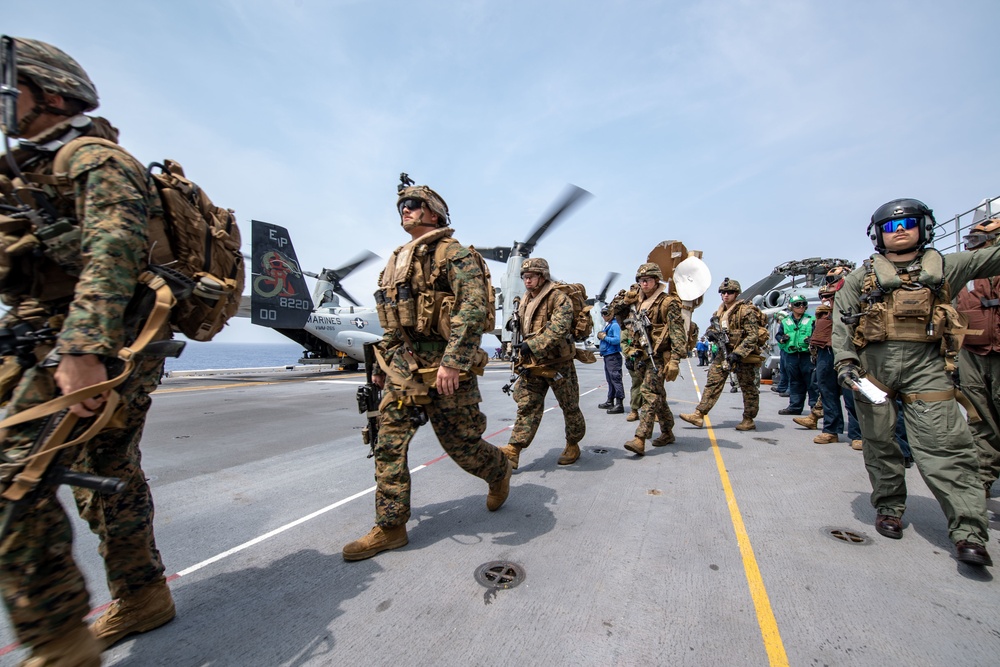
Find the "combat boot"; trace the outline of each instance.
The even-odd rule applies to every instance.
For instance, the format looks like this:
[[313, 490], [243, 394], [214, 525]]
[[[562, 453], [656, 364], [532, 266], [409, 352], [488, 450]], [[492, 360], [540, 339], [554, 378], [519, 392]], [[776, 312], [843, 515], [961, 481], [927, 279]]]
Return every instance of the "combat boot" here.
[[656, 447], [666, 446], [673, 443], [677, 440], [671, 430], [661, 431], [660, 436], [652, 440], [651, 444]]
[[399, 548], [409, 544], [405, 524], [397, 526], [381, 526], [377, 525], [365, 536], [345, 546], [342, 551], [342, 555], [345, 561], [357, 561], [369, 558], [383, 551]]
[[645, 443], [643, 438], [636, 437], [625, 443], [624, 448], [640, 456], [644, 456]]
[[748, 431], [755, 430], [756, 426], [754, 420], [749, 418], [744, 417], [740, 423], [735, 426], [735, 429], [739, 431]]
[[21, 663], [21, 667], [100, 667], [101, 663], [100, 655], [102, 650], [100, 644], [84, 624], [81, 623], [72, 630], [64, 633], [58, 638], [33, 647], [30, 658]]
[[837, 434], [823, 432], [816, 436], [813, 441], [816, 444], [825, 444], [838, 443], [839, 441]]
[[817, 416], [813, 413], [808, 414], [810, 415], [793, 418], [793, 422], [807, 429], [812, 430], [817, 429], [818, 423]]
[[683, 414], [678, 414], [679, 418], [699, 428], [703, 426], [704, 421], [703, 419], [705, 415], [696, 409], [693, 413]]
[[498, 481], [490, 484], [487, 499], [487, 509], [490, 511], [496, 511], [504, 504], [509, 494], [511, 477], [513, 469], [509, 461], [507, 461], [505, 467], [505, 475]]
[[623, 404], [622, 399], [615, 399], [614, 405], [608, 410], [607, 409], [607, 414], [623, 414], [624, 412]]
[[175, 617], [175, 606], [168, 586], [164, 580], [148, 585], [136, 592], [114, 600], [105, 612], [91, 625], [90, 630], [103, 651], [130, 635], [149, 631], [165, 624]]
[[580, 456], [580, 449], [578, 444], [573, 444], [567, 443], [564, 450], [557, 461], [558, 465], [569, 465], [576, 462]]
[[626, 417], [626, 421], [631, 422], [638, 421], [639, 417], [638, 411], [634, 410], [631, 410]]
[[500, 449], [510, 463], [512, 468], [516, 470], [519, 464], [519, 455], [522, 449], [521, 445], [508, 444], [501, 447]]
[[614, 403], [613, 399], [609, 399], [606, 401], [598, 405], [598, 409], [602, 409], [606, 410], [611, 408], [612, 406], [613, 408]]

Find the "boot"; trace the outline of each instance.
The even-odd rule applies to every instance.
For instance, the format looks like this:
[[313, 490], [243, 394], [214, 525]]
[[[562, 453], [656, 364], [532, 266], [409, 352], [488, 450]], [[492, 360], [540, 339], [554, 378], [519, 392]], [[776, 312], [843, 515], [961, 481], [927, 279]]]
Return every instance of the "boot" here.
[[755, 422], [752, 419], [744, 417], [740, 423], [734, 428], [739, 431], [746, 431], [755, 430], [756, 428]]
[[345, 561], [357, 561], [369, 558], [383, 551], [399, 548], [408, 544], [408, 538], [405, 524], [397, 526], [381, 526], [377, 525], [365, 536], [343, 547], [342, 555]]
[[22, 663], [22, 667], [101, 667], [101, 649], [100, 644], [84, 624], [80, 624], [69, 631], [65, 632], [58, 638], [33, 647], [31, 657]]
[[611, 409], [607, 410], [607, 414], [623, 414], [624, 412], [623, 404], [622, 399], [615, 399], [614, 404]]
[[829, 433], [821, 433], [814, 438], [813, 442], [817, 444], [828, 444], [840, 442], [837, 434]]
[[658, 447], [665, 446], [674, 443], [676, 439], [671, 430], [667, 430], [665, 431], [661, 431], [661, 435], [654, 439], [651, 443], [653, 446]]
[[507, 444], [500, 448], [503, 453], [511, 464], [512, 469], [517, 470], [519, 463], [519, 455], [522, 449], [521, 445], [511, 444]]
[[624, 448], [640, 456], [644, 456], [644, 450], [645, 446], [643, 438], [636, 437], [625, 443]]
[[807, 429], [812, 430], [817, 429], [818, 421], [815, 413], [810, 413], [809, 415], [800, 417], [793, 418], [793, 422]]
[[147, 632], [165, 624], [175, 617], [175, 608], [170, 591], [165, 581], [161, 581], [146, 586], [136, 592], [115, 600], [101, 616], [91, 625], [90, 630], [102, 651], [112, 646], [119, 641], [132, 634]]
[[678, 414], [679, 418], [699, 428], [703, 427], [703, 419], [705, 415], [696, 409], [693, 413], [683, 414]]
[[631, 410], [626, 417], [626, 421], [631, 422], [638, 421], [639, 417], [638, 411], [634, 410]]
[[614, 403], [613, 399], [609, 399], [606, 401], [598, 405], [598, 409], [602, 409], [606, 410], [612, 408], [614, 404]]
[[567, 443], [564, 450], [557, 461], [558, 465], [569, 465], [576, 462], [580, 456], [580, 449], [578, 444], [573, 444]]
[[507, 460], [505, 473], [503, 477], [496, 482], [490, 484], [487, 499], [487, 509], [490, 511], [496, 511], [503, 505], [509, 494], [511, 477], [513, 469], [509, 461]]

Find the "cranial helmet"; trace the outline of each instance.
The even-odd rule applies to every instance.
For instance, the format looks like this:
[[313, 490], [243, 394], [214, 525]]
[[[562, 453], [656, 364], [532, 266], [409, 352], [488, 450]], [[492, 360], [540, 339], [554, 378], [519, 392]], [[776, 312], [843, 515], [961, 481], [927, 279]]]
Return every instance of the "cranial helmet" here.
[[650, 261], [639, 266], [636, 273], [636, 283], [641, 277], [646, 276], [655, 277], [658, 281], [663, 280], [663, 275], [660, 266], [657, 264]]
[[[34, 89], [35, 107], [32, 113], [17, 124], [24, 128], [39, 114], [45, 112], [63, 115], [75, 113], [45, 105], [43, 99], [39, 99], [36, 91], [60, 95], [65, 98], [81, 101], [86, 111], [94, 109], [98, 106], [99, 100], [96, 88], [83, 68], [76, 61], [63, 51], [47, 43], [32, 39], [12, 38], [14, 45], [14, 55], [17, 77], [27, 82]], [[10, 136], [18, 136], [17, 128], [4, 128]], [[4, 103], [13, 103], [14, 99], [7, 99]]]
[[997, 239], [1000, 234], [1000, 218], [992, 218], [980, 222], [973, 227], [965, 238], [965, 250], [972, 250], [995, 245]]
[[921, 248], [933, 241], [935, 233], [934, 229], [935, 221], [932, 210], [919, 200], [908, 198], [891, 200], [879, 207], [872, 216], [867, 232], [877, 252], [884, 254], [885, 250], [882, 225], [891, 220], [909, 217], [916, 217], [919, 221], [918, 227], [919, 233], [917, 245], [912, 248], [901, 250], [907, 252]]
[[401, 174], [401, 184], [397, 186], [397, 209], [402, 217], [401, 203], [406, 199], [413, 198], [423, 201], [431, 211], [438, 215], [438, 226], [450, 226], [450, 218], [446, 202], [439, 194], [426, 185], [415, 185], [406, 174]]
[[825, 277], [825, 285], [819, 289], [819, 296], [824, 298], [832, 296], [835, 292], [840, 290], [844, 284], [844, 280], [850, 271], [849, 267], [841, 266], [832, 268], [828, 271]]
[[541, 275], [546, 280], [550, 279], [549, 267], [548, 263], [544, 258], [532, 257], [527, 259], [522, 263], [520, 276], [521, 275], [522, 279], [525, 273], [535, 273]]
[[726, 277], [722, 282], [719, 287], [719, 292], [728, 291], [734, 291], [738, 294], [742, 292], [742, 290], [739, 282], [728, 277]]
[[806, 297], [800, 294], [795, 294], [789, 301], [789, 306], [794, 306], [800, 304], [808, 304]]

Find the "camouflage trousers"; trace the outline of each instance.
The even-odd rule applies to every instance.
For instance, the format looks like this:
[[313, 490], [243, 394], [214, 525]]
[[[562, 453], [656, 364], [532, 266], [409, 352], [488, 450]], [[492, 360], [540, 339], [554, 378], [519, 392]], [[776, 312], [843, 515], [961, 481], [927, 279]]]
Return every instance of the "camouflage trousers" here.
[[641, 374], [640, 392], [642, 401], [639, 423], [635, 432], [635, 438], [647, 439], [651, 437], [655, 423], [659, 422], [661, 431], [663, 434], [671, 433], [675, 422], [674, 417], [667, 403], [663, 377], [648, 363], [636, 365], [637, 375]]
[[[741, 390], [744, 405], [743, 418], [752, 420], [757, 416], [759, 409], [759, 389], [757, 385], [757, 370], [755, 366], [741, 363], [735, 366], [736, 377]], [[701, 414], [708, 414], [718, 400], [724, 389], [729, 376], [722, 368], [723, 354], [716, 357], [708, 371], [706, 381], [701, 400], [696, 409]]]
[[579, 384], [574, 362], [553, 367], [558, 373], [559, 379], [527, 375], [519, 379], [513, 393], [517, 406], [517, 415], [508, 444], [526, 448], [530, 445], [540, 424], [544, 411], [544, 400], [550, 386], [563, 413], [565, 424], [565, 436], [567, 444], [579, 444], [585, 436], [586, 426], [583, 414], [579, 407]]
[[[386, 403], [381, 412], [381, 424], [375, 451], [375, 476], [377, 485], [375, 502], [376, 522], [379, 526], [388, 527], [403, 525], [410, 519], [411, 476], [408, 466], [408, 446], [420, 425], [412, 420], [414, 408], [394, 402]], [[455, 462], [467, 472], [490, 483], [500, 480], [506, 472], [506, 459], [500, 449], [481, 439], [488, 423], [477, 404], [453, 406], [455, 401], [449, 400], [441, 406], [442, 399], [438, 398], [424, 408], [442, 447]]]
[[[86, 489], [73, 488], [79, 513], [98, 537], [111, 598], [117, 598], [163, 579], [164, 567], [154, 541], [152, 497], [141, 464], [139, 444], [151, 400], [149, 394], [158, 386], [163, 360], [145, 360], [119, 390], [122, 397], [124, 427], [106, 430], [71, 453], [64, 453], [61, 460], [75, 471], [118, 478], [126, 484], [119, 494], [103, 494]], [[84, 578], [72, 557], [72, 525], [56, 495], [56, 487], [43, 486], [33, 502], [24, 507], [12, 524], [10, 533], [0, 546], [0, 589], [19, 642], [32, 647], [61, 635], [64, 630], [80, 624], [91, 609]], [[9, 407], [9, 415], [49, 400], [57, 394], [52, 369], [30, 368], [16, 388]], [[21, 456], [38, 436], [44, 419], [11, 428], [3, 441], [4, 452], [13, 457]], [[0, 512], [7, 509], [7, 501], [0, 501]]]
[[989, 490], [1000, 475], [1000, 354], [994, 352], [987, 355], [979, 355], [964, 350], [960, 352], [958, 365], [962, 390], [979, 413], [981, 421], [968, 424], [976, 443], [979, 462], [979, 475], [984, 487]]

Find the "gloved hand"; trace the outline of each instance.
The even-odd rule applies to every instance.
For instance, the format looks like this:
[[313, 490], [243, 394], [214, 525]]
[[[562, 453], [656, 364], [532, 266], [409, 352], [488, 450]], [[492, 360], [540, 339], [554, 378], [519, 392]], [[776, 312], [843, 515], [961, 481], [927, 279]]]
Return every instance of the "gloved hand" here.
[[784, 344], [790, 342], [790, 337], [786, 334], [782, 333], [778, 333], [775, 337], [776, 341], [780, 344]]
[[848, 389], [855, 390], [855, 385], [859, 383], [861, 379], [859, 366], [850, 362], [839, 365], [837, 379], [839, 385]]
[[742, 357], [734, 352], [727, 354], [726, 358], [730, 365], [734, 365], [742, 363]]
[[522, 358], [531, 353], [529, 345], [525, 342], [521, 342], [517, 347], [517, 349]]
[[627, 305], [636, 304], [640, 302], [640, 296], [641, 292], [638, 285], [634, 285], [625, 293], [623, 301]]
[[664, 372], [664, 377], [666, 381], [671, 382], [677, 379], [679, 372], [679, 361], [675, 359], [671, 359], [667, 365]]

